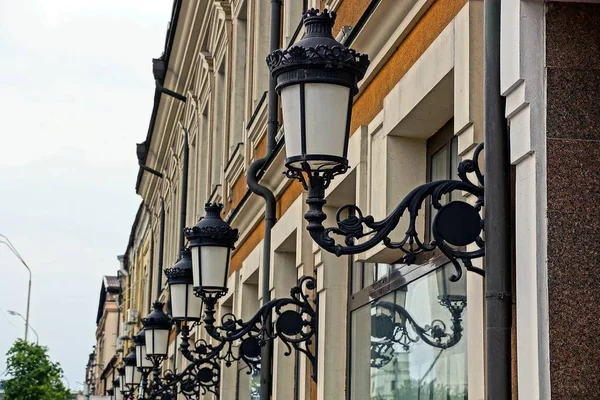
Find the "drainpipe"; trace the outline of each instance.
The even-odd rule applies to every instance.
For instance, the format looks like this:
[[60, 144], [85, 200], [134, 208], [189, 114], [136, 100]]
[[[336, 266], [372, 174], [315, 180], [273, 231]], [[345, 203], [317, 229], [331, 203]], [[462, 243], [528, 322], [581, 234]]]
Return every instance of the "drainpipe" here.
[[[271, 300], [270, 285], [270, 272], [271, 232], [276, 220], [276, 200], [272, 191], [258, 182], [258, 176], [266, 164], [275, 147], [278, 122], [278, 96], [275, 90], [276, 82], [271, 76], [269, 80], [268, 103], [267, 139], [267, 149], [264, 157], [255, 161], [249, 166], [247, 174], [247, 183], [250, 190], [265, 199], [265, 232], [263, 242], [263, 271], [261, 284], [262, 288], [262, 301], [263, 305]], [[261, 350], [260, 400], [269, 400], [272, 386], [272, 370], [273, 342], [269, 340]], [[270, 52], [274, 51], [280, 48], [281, 0], [271, 0], [270, 33]]]
[[486, 182], [485, 199], [485, 269], [486, 273], [485, 286], [486, 324], [486, 400], [511, 400], [511, 326], [512, 322], [510, 228], [510, 172], [509, 141], [505, 116], [505, 99], [501, 96], [500, 77], [500, 17], [501, 13], [500, 0], [486, 0], [484, 4], [484, 135], [485, 149], [485, 178]]
[[159, 244], [158, 267], [158, 278], [156, 292], [156, 299], [159, 299], [162, 289], [163, 262], [164, 254], [164, 249], [165, 215], [165, 210], [164, 199], [161, 195], [160, 202], [160, 231]]
[[181, 192], [180, 215], [179, 243], [180, 255], [185, 243], [185, 238], [183, 233], [186, 223], [187, 207], [188, 185], [189, 159], [189, 131], [179, 123], [184, 133], [182, 163], [182, 179]]
[[153, 278], [152, 280], [154, 269], [154, 232], [152, 228], [152, 215], [150, 210], [148, 210], [150, 217], [150, 230], [151, 228], [150, 237], [150, 261], [149, 259], [150, 278], [148, 284], [148, 301], [147, 305], [149, 310], [153, 309], [152, 308], [151, 294], [153, 291]]

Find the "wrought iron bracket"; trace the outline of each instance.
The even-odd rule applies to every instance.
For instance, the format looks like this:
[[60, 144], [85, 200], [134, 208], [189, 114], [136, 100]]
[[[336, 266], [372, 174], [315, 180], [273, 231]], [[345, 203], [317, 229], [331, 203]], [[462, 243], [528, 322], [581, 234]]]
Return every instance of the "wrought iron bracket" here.
[[[451, 277], [452, 282], [460, 279], [462, 272], [459, 259], [466, 269], [484, 276], [484, 271], [473, 266], [471, 260], [483, 256], [485, 252], [485, 245], [482, 235], [484, 228], [484, 222], [481, 213], [484, 202], [484, 177], [479, 166], [479, 161], [483, 148], [483, 143], [476, 147], [473, 158], [459, 162], [458, 171], [459, 180], [443, 180], [426, 183], [412, 190], [387, 217], [379, 221], [370, 215], [365, 216], [360, 208], [352, 204], [344, 205], [336, 211], [336, 227], [324, 227], [323, 223], [327, 217], [323, 210], [326, 203], [325, 190], [338, 172], [326, 171], [313, 173], [309, 175], [305, 172], [287, 171], [286, 176], [299, 180], [308, 192], [307, 204], [309, 208], [304, 217], [308, 222], [307, 229], [313, 239], [321, 248], [338, 256], [362, 253], [381, 243], [392, 249], [397, 249], [404, 253], [403, 262], [410, 264], [415, 263], [417, 255], [438, 249], [452, 262], [456, 269], [456, 274]], [[437, 212], [431, 227], [431, 241], [425, 242], [419, 235], [417, 228], [417, 217], [427, 197]], [[460, 201], [453, 201], [442, 205], [444, 197], [454, 191], [464, 191], [476, 196], [474, 205]], [[390, 236], [406, 212], [409, 218], [408, 227], [402, 240], [393, 242]], [[332, 235], [343, 237], [343, 244], [336, 243]], [[470, 250], [464, 250], [472, 243], [478, 248]], [[475, 175], [476, 182], [471, 180], [470, 173]]]
[[201, 339], [194, 343], [190, 342], [189, 328], [185, 325], [182, 327], [180, 348], [183, 356], [194, 364], [208, 362], [212, 360], [223, 360], [228, 367], [235, 361], [243, 361], [249, 368], [248, 374], [259, 368], [261, 349], [267, 342], [279, 339], [286, 347], [285, 355], [290, 356], [293, 350], [303, 353], [311, 363], [313, 370], [312, 380], [317, 380], [317, 359], [312, 347], [317, 336], [318, 328], [318, 298], [311, 299], [308, 292], [316, 290], [316, 278], [304, 275], [290, 291], [290, 297], [275, 299], [262, 306], [253, 317], [246, 321], [239, 319], [231, 313], [226, 314], [221, 317], [220, 325], [216, 325], [214, 314], [218, 295], [203, 296], [205, 308], [203, 323], [205, 330], [214, 341], [213, 344]]

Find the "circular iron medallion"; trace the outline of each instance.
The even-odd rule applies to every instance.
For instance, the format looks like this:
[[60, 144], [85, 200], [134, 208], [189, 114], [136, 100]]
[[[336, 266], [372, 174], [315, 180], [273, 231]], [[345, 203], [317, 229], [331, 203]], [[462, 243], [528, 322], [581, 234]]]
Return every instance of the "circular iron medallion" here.
[[465, 246], [474, 242], [480, 235], [482, 228], [482, 221], [479, 212], [467, 202], [459, 201], [453, 201], [441, 207], [434, 219], [432, 229], [433, 235], [436, 240], [442, 239], [449, 244], [456, 246]]

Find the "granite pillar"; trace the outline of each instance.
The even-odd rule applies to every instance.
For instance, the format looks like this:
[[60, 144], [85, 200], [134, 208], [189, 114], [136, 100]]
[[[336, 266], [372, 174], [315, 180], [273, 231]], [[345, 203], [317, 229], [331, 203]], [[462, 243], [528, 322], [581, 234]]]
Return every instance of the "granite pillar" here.
[[600, 379], [600, 347], [597, 342], [600, 335], [600, 98], [600, 4], [550, 3], [546, 16], [547, 115], [548, 271], [550, 370], [552, 400], [598, 398], [598, 383]]

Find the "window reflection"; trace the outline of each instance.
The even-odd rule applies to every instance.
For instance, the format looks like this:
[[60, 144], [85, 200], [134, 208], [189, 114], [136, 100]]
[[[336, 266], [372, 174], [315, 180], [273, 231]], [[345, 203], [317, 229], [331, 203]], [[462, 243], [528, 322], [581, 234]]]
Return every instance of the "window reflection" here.
[[246, 366], [238, 370], [238, 378], [237, 387], [236, 400], [260, 400], [260, 394], [259, 392], [260, 388], [260, 365], [258, 365], [256, 369], [254, 369], [249, 373], [248, 367]]
[[393, 400], [399, 399], [436, 400], [467, 400], [467, 350], [465, 336], [466, 279], [465, 275], [457, 282], [452, 282], [448, 279], [455, 271], [452, 265], [448, 264], [423, 277], [354, 311], [351, 316], [351, 365], [350, 390], [352, 399]]

